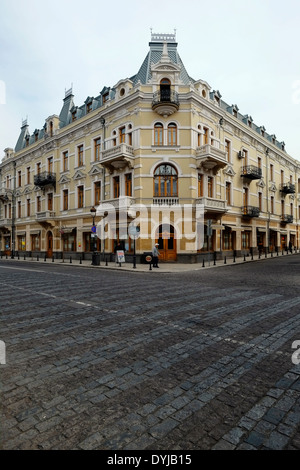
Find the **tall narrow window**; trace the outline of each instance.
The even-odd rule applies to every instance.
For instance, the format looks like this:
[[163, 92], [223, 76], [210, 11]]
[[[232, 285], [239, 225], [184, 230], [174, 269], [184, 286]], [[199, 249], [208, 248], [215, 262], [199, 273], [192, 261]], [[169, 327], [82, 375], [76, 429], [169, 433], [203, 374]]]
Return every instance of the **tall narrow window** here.
[[20, 218], [21, 218], [21, 201], [18, 201], [18, 213], [17, 217]]
[[285, 171], [281, 170], [281, 182], [283, 185], [284, 181], [284, 172]]
[[50, 135], [51, 138], [53, 135], [53, 123], [54, 122], [50, 121], [49, 131]]
[[229, 163], [230, 160], [230, 142], [229, 140], [225, 140], [225, 146], [226, 158]]
[[48, 211], [53, 211], [53, 193], [49, 193], [48, 196]]
[[120, 194], [120, 180], [119, 176], [117, 176], [113, 178], [113, 197], [115, 198], [119, 198]]
[[197, 146], [200, 147], [201, 145], [201, 132], [198, 131], [201, 131], [201, 127], [199, 124], [198, 128], [197, 139]]
[[290, 206], [290, 215], [293, 216], [293, 203], [291, 203]]
[[30, 184], [30, 167], [27, 167], [27, 184]]
[[132, 175], [130, 172], [129, 174], [125, 174], [125, 195], [128, 196], [132, 196]]
[[281, 215], [283, 216], [285, 213], [285, 204], [283, 199], [281, 202]]
[[258, 157], [258, 168], [261, 169], [262, 167], [262, 161], [261, 157]]
[[260, 191], [258, 194], [258, 202], [259, 210], [262, 211], [262, 194]]
[[160, 164], [156, 169], [154, 173], [154, 197], [178, 197], [178, 177], [176, 169], [172, 166], [168, 164]]
[[167, 78], [163, 78], [160, 82], [160, 95], [161, 101], [170, 101], [171, 95], [171, 83], [169, 79]]
[[124, 126], [120, 128], [119, 131], [119, 138], [120, 144], [123, 143], [125, 143], [125, 136], [126, 138], [125, 130], [125, 126]]
[[100, 204], [101, 196], [101, 183], [102, 182], [98, 181], [94, 183], [94, 197], [95, 205], [99, 205]]
[[41, 164], [39, 161], [36, 166], [37, 175], [39, 175], [41, 171]]
[[117, 144], [116, 131], [113, 131], [113, 146], [116, 146]]
[[42, 208], [41, 210], [41, 196], [37, 196], [36, 201], [36, 210], [38, 213], [41, 212]]
[[274, 214], [274, 196], [271, 196], [271, 214]]
[[78, 186], [77, 192], [78, 200], [78, 208], [83, 208], [84, 206], [84, 187], [82, 186]]
[[20, 169], [18, 172], [18, 185], [19, 187], [22, 186], [22, 174]]
[[30, 217], [31, 213], [30, 207], [31, 209], [30, 199], [27, 199], [27, 217]]
[[100, 161], [100, 152], [101, 144], [101, 140], [100, 138], [96, 138], [94, 141], [94, 149], [95, 161]]
[[156, 123], [154, 126], [154, 144], [155, 146], [159, 146], [163, 145], [163, 125], [160, 123]]
[[79, 145], [77, 148], [78, 156], [77, 154], [78, 158], [78, 167], [83, 166], [83, 145]]
[[173, 146], [177, 145], [177, 127], [175, 123], [170, 123], [168, 126], [168, 145]]
[[248, 201], [248, 188], [244, 187], [243, 190], [243, 205], [246, 211], [247, 211]]
[[63, 211], [68, 210], [68, 189], [64, 189], [66, 190], [63, 190]]
[[205, 145], [209, 143], [208, 140], [209, 136], [208, 135], [209, 131], [208, 128], [204, 127], [203, 130], [204, 131], [203, 138], [203, 145]]
[[243, 148], [244, 158], [244, 166], [247, 166], [248, 164], [248, 151], [244, 149]]
[[231, 205], [231, 184], [230, 182], [226, 182], [225, 193], [226, 191], [226, 201], [228, 205]]
[[68, 151], [64, 151], [66, 152], [63, 152], [63, 171], [68, 171]]
[[12, 210], [11, 205], [10, 203], [8, 207], [9, 209], [9, 216], [10, 220], [12, 216], [12, 212], [11, 208]]
[[53, 172], [53, 157], [49, 157], [48, 160], [48, 172], [51, 173]]
[[208, 197], [212, 198], [213, 196], [213, 177], [208, 176], [207, 181]]
[[132, 133], [131, 128], [132, 130], [132, 126], [131, 123], [128, 127], [129, 130], [128, 135], [128, 145], [132, 146]]
[[198, 176], [198, 197], [203, 197], [203, 175], [199, 173]]
[[273, 164], [270, 164], [270, 179], [273, 183], [274, 179], [274, 168]]
[[86, 105], [86, 110], [87, 114], [91, 112], [92, 110], [92, 103], [91, 102]]

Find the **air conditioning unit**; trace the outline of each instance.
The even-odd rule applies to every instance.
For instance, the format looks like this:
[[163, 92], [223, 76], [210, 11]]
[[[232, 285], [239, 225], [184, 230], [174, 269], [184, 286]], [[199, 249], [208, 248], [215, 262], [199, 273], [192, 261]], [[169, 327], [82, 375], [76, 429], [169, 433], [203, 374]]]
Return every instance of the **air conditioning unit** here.
[[244, 151], [239, 151], [238, 154], [238, 158], [240, 159], [244, 158]]

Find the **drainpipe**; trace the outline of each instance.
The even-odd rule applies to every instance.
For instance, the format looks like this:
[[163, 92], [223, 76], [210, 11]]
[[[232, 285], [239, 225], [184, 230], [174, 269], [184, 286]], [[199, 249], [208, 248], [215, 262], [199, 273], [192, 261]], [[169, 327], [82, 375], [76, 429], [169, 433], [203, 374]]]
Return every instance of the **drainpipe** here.
[[270, 220], [269, 201], [269, 156], [269, 150], [270, 149], [266, 148], [266, 182], [267, 210], [267, 235], [266, 233], [267, 238], [266, 243], [267, 241], [267, 247], [269, 251], [270, 241]]

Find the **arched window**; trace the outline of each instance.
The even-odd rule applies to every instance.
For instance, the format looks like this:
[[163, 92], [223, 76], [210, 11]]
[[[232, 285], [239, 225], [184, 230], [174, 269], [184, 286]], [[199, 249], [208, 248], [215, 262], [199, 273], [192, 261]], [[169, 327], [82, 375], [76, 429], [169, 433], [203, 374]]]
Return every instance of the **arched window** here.
[[158, 146], [163, 145], [163, 125], [160, 123], [156, 123], [154, 126], [154, 145]]
[[170, 101], [171, 91], [171, 83], [169, 79], [165, 78], [163, 78], [160, 82], [160, 89], [161, 101]]
[[168, 126], [168, 145], [172, 146], [176, 146], [177, 144], [177, 127], [175, 123], [170, 123]]
[[172, 165], [168, 164], [160, 164], [156, 169], [154, 173], [154, 197], [178, 197], [178, 175], [176, 169]]

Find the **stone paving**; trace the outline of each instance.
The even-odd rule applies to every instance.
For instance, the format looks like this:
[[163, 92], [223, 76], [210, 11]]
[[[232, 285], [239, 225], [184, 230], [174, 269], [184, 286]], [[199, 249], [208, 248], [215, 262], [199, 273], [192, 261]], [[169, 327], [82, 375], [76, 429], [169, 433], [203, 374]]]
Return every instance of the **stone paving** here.
[[6, 364], [0, 366], [1, 402], [0, 448], [4, 450], [34, 449], [57, 450], [255, 450], [259, 449], [300, 450], [300, 364], [292, 362], [293, 342], [300, 340], [300, 255], [294, 254], [246, 262], [242, 259], [204, 267], [197, 265], [161, 265], [161, 269], [149, 272], [149, 265], [103, 266], [95, 267], [86, 262], [82, 264], [21, 260], [0, 260], [1, 297], [0, 302], [0, 339], [6, 343]]

